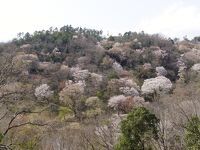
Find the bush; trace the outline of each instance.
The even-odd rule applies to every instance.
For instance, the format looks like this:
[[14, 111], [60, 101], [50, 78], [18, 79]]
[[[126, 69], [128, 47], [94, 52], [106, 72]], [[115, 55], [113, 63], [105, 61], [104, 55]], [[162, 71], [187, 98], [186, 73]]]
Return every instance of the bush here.
[[196, 116], [192, 116], [192, 117], [187, 124], [185, 128], [185, 142], [188, 150], [199, 150], [200, 148], [200, 119]]
[[121, 124], [121, 137], [119, 138], [119, 142], [116, 146], [115, 149], [118, 150], [139, 150], [150, 149], [152, 148], [151, 141], [152, 139], [157, 140], [158, 138], [158, 125], [159, 121], [154, 114], [150, 113], [147, 109], [143, 107], [140, 107], [133, 110], [133, 111], [128, 114], [127, 119], [123, 120]]
[[136, 71], [135, 72], [136, 77], [139, 79], [140, 83], [141, 83], [146, 79], [152, 78], [156, 77], [156, 74], [155, 69], [151, 68], [149, 69], [145, 69], [142, 67], [137, 67]]
[[109, 80], [114, 79], [119, 79], [119, 77], [116, 71], [113, 70], [110, 72], [109, 73], [107, 76]]

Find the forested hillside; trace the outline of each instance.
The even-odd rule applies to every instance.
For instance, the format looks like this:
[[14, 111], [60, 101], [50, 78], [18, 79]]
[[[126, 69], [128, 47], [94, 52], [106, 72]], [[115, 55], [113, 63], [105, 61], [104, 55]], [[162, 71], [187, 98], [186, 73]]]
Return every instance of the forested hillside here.
[[71, 26], [65, 26], [59, 29], [54, 27], [48, 30], [36, 31], [32, 34], [28, 33], [19, 33], [18, 36], [9, 42], [0, 44], [0, 131], [0, 149], [5, 150], [9, 149], [18, 150], [131, 150], [199, 150], [200, 146], [200, 43], [200, 38], [196, 37], [192, 40], [169, 39], [158, 34], [150, 35], [143, 32], [138, 33], [130, 31], [116, 36], [104, 37], [102, 31], [84, 28], [75, 28]]

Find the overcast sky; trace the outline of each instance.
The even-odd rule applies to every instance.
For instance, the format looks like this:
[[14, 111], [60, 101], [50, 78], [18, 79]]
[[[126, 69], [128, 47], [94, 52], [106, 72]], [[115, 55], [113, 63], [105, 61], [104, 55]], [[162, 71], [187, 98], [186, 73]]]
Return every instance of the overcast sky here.
[[78, 28], [78, 26], [103, 30], [105, 35], [108, 33], [111, 35], [115, 35], [119, 33], [123, 33], [127, 31], [144, 31], [151, 34], [156, 33], [160, 33], [172, 38], [177, 37], [181, 38], [186, 35], [190, 38], [196, 36], [200, 36], [200, 0], [0, 0], [0, 41], [6, 41], [16, 37], [17, 33], [22, 32], [29, 32], [31, 33], [36, 30], [49, 29], [49, 27], [60, 27], [68, 24]]

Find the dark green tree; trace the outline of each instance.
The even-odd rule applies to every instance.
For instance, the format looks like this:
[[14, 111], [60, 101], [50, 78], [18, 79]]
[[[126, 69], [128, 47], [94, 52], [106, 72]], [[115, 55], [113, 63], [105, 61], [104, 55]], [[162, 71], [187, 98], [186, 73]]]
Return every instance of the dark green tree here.
[[198, 116], [192, 116], [188, 123], [186, 124], [185, 131], [185, 142], [188, 150], [199, 150], [200, 148], [200, 118], [199, 120]]
[[123, 120], [121, 124], [121, 135], [119, 139], [119, 143], [116, 145], [115, 149], [118, 150], [141, 150], [150, 149], [152, 148], [152, 144], [150, 144], [152, 139], [157, 140], [158, 138], [158, 126], [159, 120], [154, 114], [150, 113], [147, 109], [143, 107], [139, 107], [134, 109], [128, 114], [127, 119]]

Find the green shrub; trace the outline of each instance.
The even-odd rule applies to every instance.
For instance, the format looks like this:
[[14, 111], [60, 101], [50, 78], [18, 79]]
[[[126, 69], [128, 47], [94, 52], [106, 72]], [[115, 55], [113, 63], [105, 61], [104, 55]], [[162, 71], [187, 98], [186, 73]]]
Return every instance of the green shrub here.
[[115, 149], [118, 150], [140, 150], [149, 149], [152, 147], [151, 142], [152, 139], [157, 140], [158, 138], [158, 127], [159, 119], [157, 119], [155, 115], [151, 113], [147, 109], [143, 107], [139, 107], [139, 108], [134, 109], [128, 114], [127, 119], [123, 120], [121, 123], [121, 135], [119, 139], [119, 143], [116, 145]]
[[192, 116], [192, 117], [186, 125], [185, 130], [185, 142], [188, 150], [199, 150], [200, 148], [200, 119], [196, 116]]

